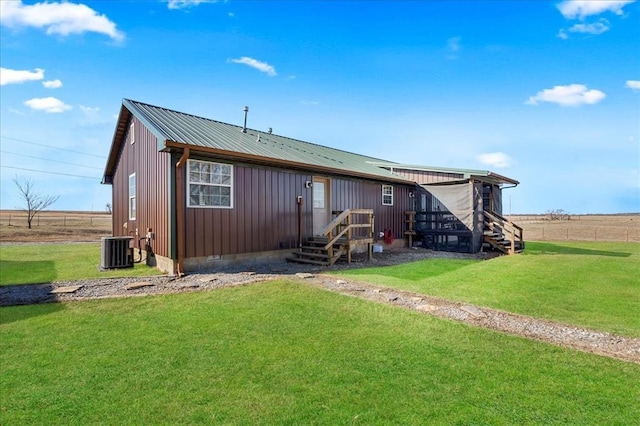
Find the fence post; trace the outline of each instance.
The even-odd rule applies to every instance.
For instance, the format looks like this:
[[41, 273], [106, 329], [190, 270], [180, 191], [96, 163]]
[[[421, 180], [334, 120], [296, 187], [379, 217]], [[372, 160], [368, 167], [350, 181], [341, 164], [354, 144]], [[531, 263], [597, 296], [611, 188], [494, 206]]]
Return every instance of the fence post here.
[[594, 230], [594, 241], [597, 241], [597, 227], [595, 227]]
[[9, 226], [11, 226], [11, 213], [9, 216]]
[[63, 227], [66, 227], [66, 215], [64, 215], [63, 218]]

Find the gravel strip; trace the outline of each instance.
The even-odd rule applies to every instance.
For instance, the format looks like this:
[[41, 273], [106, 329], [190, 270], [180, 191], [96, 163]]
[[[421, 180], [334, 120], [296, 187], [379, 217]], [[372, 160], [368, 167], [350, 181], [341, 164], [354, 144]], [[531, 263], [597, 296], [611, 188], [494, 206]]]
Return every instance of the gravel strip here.
[[5, 286], [0, 288], [0, 306], [124, 297], [136, 297], [163, 294], [203, 291], [234, 286], [252, 284], [282, 278], [294, 279], [327, 290], [368, 300], [400, 307], [447, 319], [454, 320], [543, 342], [640, 364], [640, 339], [629, 338], [482, 307], [456, 302], [434, 297], [356, 282], [348, 282], [322, 273], [332, 270], [374, 266], [384, 266], [427, 258], [439, 257], [458, 258], [487, 258], [484, 254], [475, 255], [435, 252], [424, 250], [400, 249], [375, 255], [372, 261], [357, 257], [351, 265], [339, 264], [329, 268], [282, 262], [267, 264], [255, 264], [248, 267], [228, 267], [220, 270], [187, 275], [182, 277], [158, 276], [149, 277], [100, 279], [33, 285]]
[[[381, 303], [389, 304], [443, 318], [459, 321], [469, 324], [560, 346], [640, 364], [640, 339], [620, 336], [579, 327], [570, 326], [550, 321], [488, 308], [475, 306], [420, 294], [382, 287], [359, 282], [349, 282], [325, 275], [306, 276], [306, 281], [318, 287], [343, 294]], [[305, 275], [299, 277], [305, 280]]]

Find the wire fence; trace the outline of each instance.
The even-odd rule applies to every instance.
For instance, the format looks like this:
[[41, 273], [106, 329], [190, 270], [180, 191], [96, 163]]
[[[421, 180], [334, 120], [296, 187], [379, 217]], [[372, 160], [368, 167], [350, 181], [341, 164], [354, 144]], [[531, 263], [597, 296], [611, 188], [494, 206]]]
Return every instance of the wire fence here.
[[592, 215], [572, 216], [568, 219], [562, 220], [550, 220], [537, 216], [516, 216], [510, 219], [524, 229], [524, 237], [526, 241], [585, 241], [608, 242], [640, 242], [640, 215], [610, 215], [606, 216]]
[[[32, 221], [32, 227], [53, 227], [87, 228], [85, 227], [111, 229], [111, 215], [102, 213], [88, 214], [78, 214], [70, 213], [68, 214], [36, 214]], [[15, 227], [27, 227], [27, 214], [23, 212], [3, 212], [0, 216], [0, 226]]]

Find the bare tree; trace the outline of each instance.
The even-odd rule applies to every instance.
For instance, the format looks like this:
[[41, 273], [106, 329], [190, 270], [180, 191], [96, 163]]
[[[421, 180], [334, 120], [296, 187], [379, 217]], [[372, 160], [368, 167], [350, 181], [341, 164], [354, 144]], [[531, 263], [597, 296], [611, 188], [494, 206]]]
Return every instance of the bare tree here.
[[551, 209], [553, 210], [549, 210], [545, 213], [548, 215], [549, 220], [570, 220], [570, 214], [562, 209]]
[[58, 196], [44, 196], [34, 190], [33, 182], [29, 179], [20, 179], [16, 176], [13, 180], [18, 188], [21, 197], [24, 203], [21, 209], [27, 213], [28, 228], [31, 229], [32, 221], [36, 214], [43, 210], [58, 200]]
[[108, 214], [112, 214], [112, 207], [111, 203], [107, 203], [105, 207]]

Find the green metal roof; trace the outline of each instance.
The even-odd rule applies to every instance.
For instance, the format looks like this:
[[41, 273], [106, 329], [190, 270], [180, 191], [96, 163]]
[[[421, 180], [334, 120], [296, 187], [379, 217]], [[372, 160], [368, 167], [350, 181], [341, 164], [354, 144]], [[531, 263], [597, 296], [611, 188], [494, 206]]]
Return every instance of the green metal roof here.
[[477, 176], [495, 176], [503, 183], [518, 183], [510, 179], [484, 171], [405, 165], [273, 134], [248, 128], [244, 133], [241, 126], [226, 123], [147, 104], [124, 98], [122, 105], [102, 183], [110, 183], [116, 166], [121, 145], [132, 113], [158, 138], [158, 150], [168, 150], [176, 148], [175, 144], [188, 145], [192, 151], [208, 151], [231, 158], [250, 158], [255, 162], [285, 165], [289, 167], [312, 172], [326, 172], [394, 182], [415, 183], [410, 180], [393, 172], [393, 169], [424, 170], [463, 174], [467, 178]]
[[[310, 170], [329, 170], [335, 172], [342, 172], [346, 175], [358, 175], [385, 180], [410, 182], [410, 181], [374, 164], [383, 160], [273, 134], [248, 128], [244, 133], [242, 127], [131, 100], [124, 99], [120, 117], [128, 121], [128, 117], [122, 117], [125, 108], [143, 122], [158, 139], [159, 149], [165, 149], [168, 142], [176, 142], [189, 145], [193, 152], [201, 148], [227, 152], [230, 158], [238, 154], [244, 154], [263, 159], [267, 163], [271, 160], [281, 160], [292, 164], [303, 165]], [[117, 131], [114, 139], [118, 138]], [[126, 121], [122, 126], [126, 126]]]
[[396, 170], [420, 171], [433, 172], [452, 173], [461, 174], [463, 179], [475, 179], [487, 181], [487, 182], [497, 184], [507, 184], [518, 185], [519, 181], [507, 177], [490, 171], [475, 169], [470, 169], [452, 168], [428, 166], [410, 165], [391, 162], [387, 162], [373, 161], [372, 164], [392, 171]]

